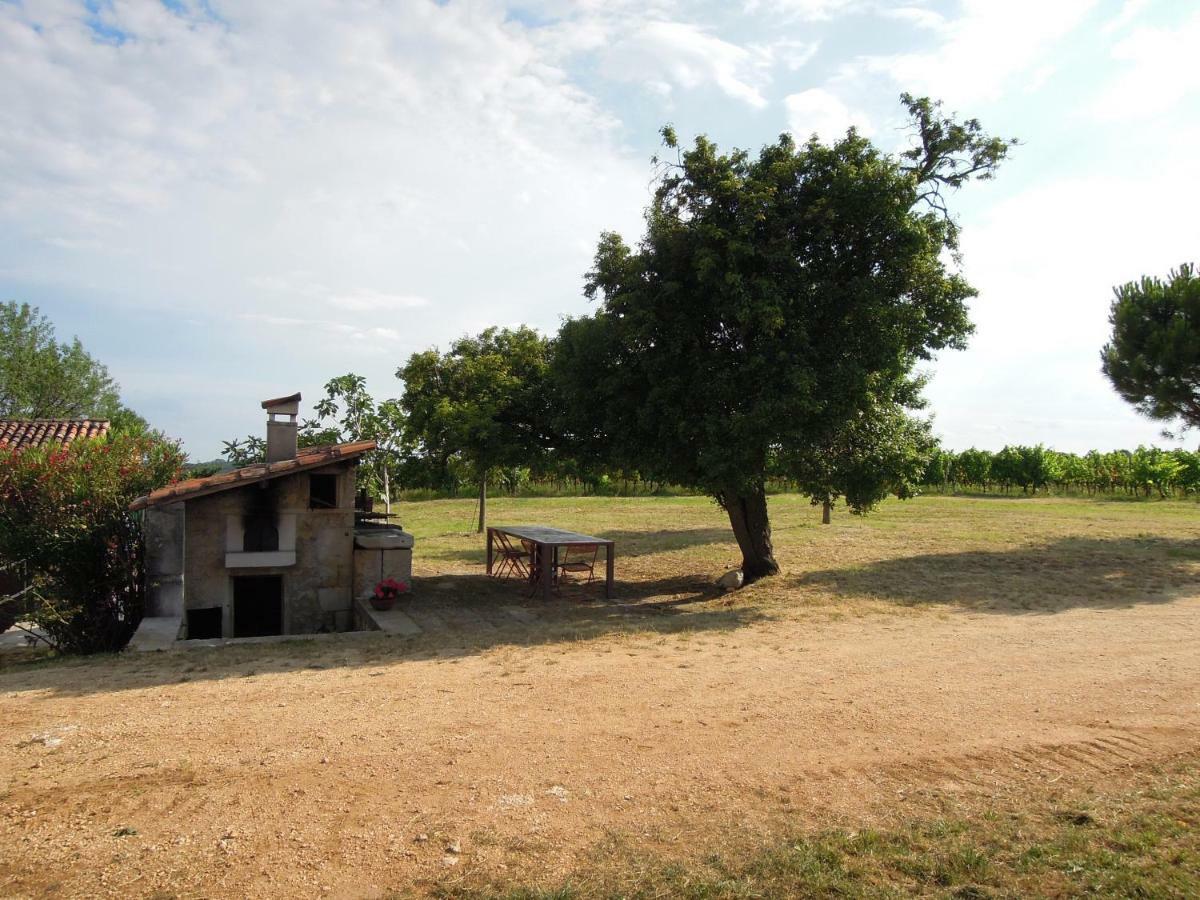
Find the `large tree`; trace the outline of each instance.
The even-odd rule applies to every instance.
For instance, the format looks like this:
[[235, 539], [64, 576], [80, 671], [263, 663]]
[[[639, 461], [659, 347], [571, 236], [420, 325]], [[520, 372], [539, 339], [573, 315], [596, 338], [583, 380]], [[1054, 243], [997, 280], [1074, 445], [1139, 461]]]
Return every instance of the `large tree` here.
[[10, 301], [0, 305], [0, 418], [75, 418], [79, 417], [116, 418], [121, 421], [140, 421], [121, 406], [118, 388], [105, 367], [86, 352], [78, 338], [68, 342], [58, 342], [52, 323], [35, 307]]
[[1165, 281], [1149, 277], [1117, 287], [1110, 311], [1111, 339], [1101, 351], [1102, 369], [1119, 394], [1142, 414], [1168, 423], [1179, 422], [1186, 428], [1200, 426], [1200, 279], [1191, 265], [1184, 264]]
[[435, 349], [415, 354], [395, 374], [405, 383], [400, 405], [407, 418], [408, 433], [424, 454], [445, 463], [456, 457], [466, 462], [479, 486], [478, 531], [484, 530], [486, 519], [486, 486], [489, 473], [497, 467], [534, 464], [545, 446], [544, 432], [549, 404], [545, 383], [551, 342], [524, 325], [516, 329], [488, 328], [477, 336], [460, 338], [444, 354]]
[[754, 157], [741, 149], [725, 154], [703, 136], [682, 152], [671, 128], [663, 129], [664, 143], [678, 158], [662, 167], [641, 243], [632, 249], [615, 233], [602, 236], [585, 291], [601, 304], [593, 316], [564, 322], [555, 364], [566, 438], [653, 477], [709, 492], [726, 511], [743, 555], [743, 571], [748, 581], [776, 572], [764, 486], [769, 464], [780, 452], [808, 458], [879, 399], [889, 404], [902, 394], [915, 364], [940, 348], [961, 346], [970, 329], [965, 302], [975, 292], [946, 262], [957, 257], [957, 228], [947, 212], [946, 195], [973, 177], [989, 178], [1011, 143], [987, 136], [975, 120], [960, 123], [943, 116], [937, 103], [903, 96], [913, 124], [911, 150], [892, 157], [852, 130], [830, 147], [813, 139], [799, 146], [786, 134]]

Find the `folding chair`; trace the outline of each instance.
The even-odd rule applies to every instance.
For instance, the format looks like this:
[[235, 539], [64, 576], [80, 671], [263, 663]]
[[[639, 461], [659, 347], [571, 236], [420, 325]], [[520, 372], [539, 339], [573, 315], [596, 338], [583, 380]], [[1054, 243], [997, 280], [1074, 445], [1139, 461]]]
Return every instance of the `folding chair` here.
[[555, 588], [557, 589], [561, 580], [560, 576], [569, 573], [586, 573], [588, 577], [585, 583], [590, 584], [595, 580], [595, 568], [599, 546], [595, 544], [568, 544], [563, 547], [562, 555], [555, 565]]
[[526, 542], [522, 541], [522, 549], [516, 548], [504, 532], [498, 531], [494, 533], [499, 546], [500, 558], [499, 564], [494, 567], [494, 578], [517, 576], [527, 580], [531, 577], [529, 565], [532, 560], [532, 552], [525, 546]]

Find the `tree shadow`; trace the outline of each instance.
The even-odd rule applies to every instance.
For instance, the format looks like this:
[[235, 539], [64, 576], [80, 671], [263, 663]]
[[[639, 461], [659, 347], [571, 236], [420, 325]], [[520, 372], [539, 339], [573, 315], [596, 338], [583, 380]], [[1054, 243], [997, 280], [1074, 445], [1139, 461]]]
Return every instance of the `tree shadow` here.
[[46, 690], [59, 695], [87, 695], [198, 681], [210, 681], [316, 669], [357, 669], [407, 661], [452, 661], [504, 647], [527, 648], [627, 634], [671, 634], [722, 632], [738, 629], [767, 618], [763, 611], [731, 602], [709, 580], [696, 575], [656, 580], [617, 582], [612, 599], [605, 598], [602, 578], [591, 584], [567, 584], [547, 602], [529, 596], [528, 587], [516, 580], [502, 580], [479, 574], [450, 575], [414, 579], [414, 594], [399, 606], [422, 631], [416, 635], [364, 632], [294, 637], [257, 643], [229, 642], [219, 646], [179, 646], [163, 652], [126, 652], [117, 656], [0, 660], [0, 691]]
[[[724, 543], [734, 544], [734, 537], [730, 528], [699, 528], [695, 529], [665, 529], [653, 531], [631, 530], [603, 530], [592, 535], [615, 542], [617, 558], [642, 556], [654, 553], [670, 552], [700, 546]], [[486, 561], [486, 537], [469, 535], [477, 540], [466, 546], [440, 547], [432, 550], [422, 549], [422, 559], [426, 561], [459, 562], [483, 565]]]
[[1164, 603], [1185, 595], [1200, 594], [1200, 541], [1142, 537], [1102, 539], [1067, 538], [1047, 544], [996, 551], [973, 551], [922, 555], [807, 573], [790, 579], [792, 586], [829, 592], [846, 597], [867, 597], [905, 605], [936, 604], [994, 613], [1053, 613], [1076, 608], [1112, 609], [1150, 603]]

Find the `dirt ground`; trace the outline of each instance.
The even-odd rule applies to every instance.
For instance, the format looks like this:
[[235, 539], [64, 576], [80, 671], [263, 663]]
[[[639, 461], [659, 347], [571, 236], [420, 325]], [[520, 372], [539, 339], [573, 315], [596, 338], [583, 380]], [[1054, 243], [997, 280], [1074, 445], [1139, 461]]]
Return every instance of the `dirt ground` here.
[[[574, 597], [560, 599], [565, 618], [540, 636], [518, 623], [480, 643], [462, 634], [407, 642], [377, 635], [0, 669], [0, 894], [8, 896], [391, 896], [483, 876], [549, 885], [592, 861], [608, 840], [633, 840], [657, 852], [684, 857], [769, 836], [800, 823], [883, 823], [919, 813], [971, 808], [1109, 781], [1200, 749], [1200, 580], [1193, 513], [1149, 523], [1136, 510], [1058, 511], [1060, 534], [1006, 538], [1013, 546], [981, 548], [978, 525], [963, 533], [953, 506], [925, 510], [959, 530], [914, 537], [927, 560], [897, 553], [889, 516], [784, 544], [800, 600], [780, 605], [778, 584], [739, 592], [732, 600], [710, 591], [688, 596], [686, 619], [653, 592], [632, 590], [626, 610], [595, 610]], [[922, 580], [963, 601], [948, 606], [911, 601]], [[1089, 584], [1090, 596], [1028, 597], [1029, 587]], [[424, 570], [428, 580], [472, 571], [474, 560], [443, 561]], [[631, 571], [646, 575], [674, 549], [649, 547]], [[586, 616], [621, 616], [622, 626], [579, 626]], [[890, 583], [899, 602], [880, 605]], [[1013, 554], [1002, 566], [986, 554]]]

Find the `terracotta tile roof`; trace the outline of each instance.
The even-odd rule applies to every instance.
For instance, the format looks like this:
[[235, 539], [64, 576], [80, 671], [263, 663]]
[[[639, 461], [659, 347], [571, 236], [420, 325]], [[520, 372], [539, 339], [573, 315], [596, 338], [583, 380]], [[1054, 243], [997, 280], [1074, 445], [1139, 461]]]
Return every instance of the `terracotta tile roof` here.
[[53, 443], [63, 445], [80, 438], [92, 438], [101, 437], [108, 433], [111, 423], [107, 420], [79, 419], [0, 419], [0, 444], [19, 449]]
[[170, 484], [136, 500], [129, 506], [132, 511], [160, 504], [196, 498], [291, 474], [345, 460], [354, 459], [376, 448], [374, 440], [301, 449], [296, 458], [268, 464], [261, 463], [206, 477], [189, 479]]

